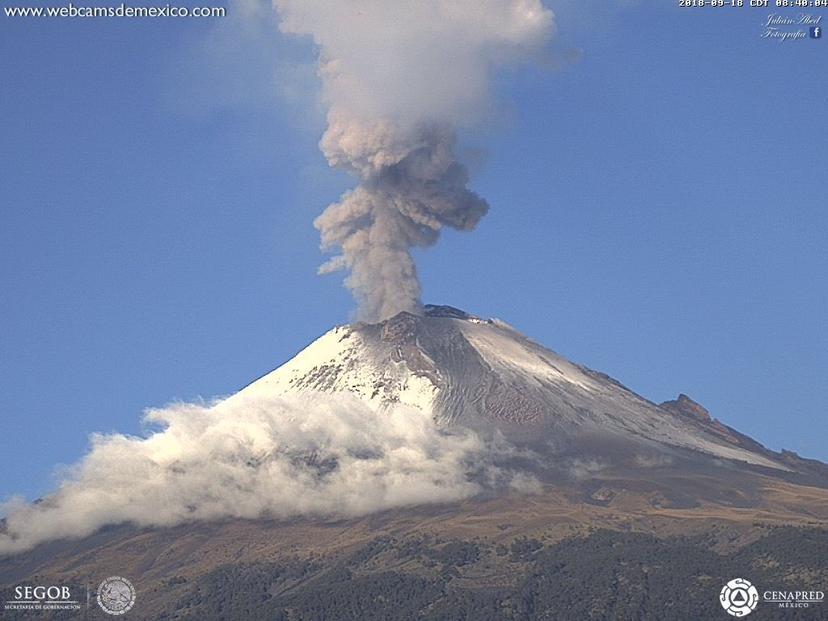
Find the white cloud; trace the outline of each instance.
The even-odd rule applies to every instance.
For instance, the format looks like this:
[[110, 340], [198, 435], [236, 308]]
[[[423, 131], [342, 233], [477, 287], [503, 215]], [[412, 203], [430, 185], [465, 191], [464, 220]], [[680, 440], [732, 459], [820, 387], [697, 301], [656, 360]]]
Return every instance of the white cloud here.
[[310, 394], [288, 398], [227, 400], [205, 405], [184, 403], [147, 411], [146, 421], [161, 428], [145, 437], [94, 434], [90, 452], [72, 468], [56, 492], [35, 505], [16, 498], [5, 504], [6, 528], [0, 535], [0, 555], [22, 551], [46, 540], [87, 536], [104, 525], [128, 522], [143, 526], [169, 526], [195, 520], [305, 516], [355, 516], [389, 508], [415, 504], [449, 502], [475, 495], [487, 481], [533, 492], [538, 484], [525, 473], [514, 477], [492, 464], [495, 457], [509, 452], [509, 446], [489, 444], [468, 430], [445, 431], [421, 410], [400, 406], [377, 412], [349, 395]]

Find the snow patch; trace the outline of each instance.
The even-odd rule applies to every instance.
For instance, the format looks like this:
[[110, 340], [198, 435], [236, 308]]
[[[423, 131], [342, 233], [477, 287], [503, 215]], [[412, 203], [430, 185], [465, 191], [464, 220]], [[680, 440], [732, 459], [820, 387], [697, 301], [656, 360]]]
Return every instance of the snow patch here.
[[470, 323], [464, 323], [459, 326], [465, 337], [490, 366], [523, 378], [532, 377], [552, 382], [566, 382], [587, 390], [596, 390], [596, 383], [572, 363], [548, 350], [534, 344], [504, 322], [496, 320], [493, 325]]

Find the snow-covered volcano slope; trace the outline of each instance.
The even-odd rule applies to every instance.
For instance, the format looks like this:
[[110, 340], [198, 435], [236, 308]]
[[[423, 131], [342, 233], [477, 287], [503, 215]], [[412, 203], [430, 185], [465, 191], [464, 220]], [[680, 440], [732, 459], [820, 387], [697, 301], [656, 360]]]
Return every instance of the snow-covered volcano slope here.
[[306, 391], [351, 392], [379, 409], [400, 402], [432, 413], [439, 422], [483, 429], [495, 427], [512, 440], [559, 447], [579, 438], [604, 438], [654, 448], [676, 448], [780, 470], [790, 470], [765, 451], [757, 450], [712, 424], [706, 424], [668, 408], [662, 408], [636, 394], [609, 377], [576, 364], [535, 343], [502, 321], [481, 319], [450, 307], [427, 305], [424, 317], [403, 313], [378, 324], [360, 323], [334, 328], [282, 366], [246, 387], [231, 399], [249, 397], [269, 397]]

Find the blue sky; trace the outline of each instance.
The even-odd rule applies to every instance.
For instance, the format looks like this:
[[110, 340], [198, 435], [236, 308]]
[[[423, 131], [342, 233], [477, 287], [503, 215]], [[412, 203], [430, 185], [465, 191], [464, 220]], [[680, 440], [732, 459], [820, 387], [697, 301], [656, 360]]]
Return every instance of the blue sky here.
[[[579, 363], [607, 372], [655, 402], [686, 391], [719, 419], [775, 449], [784, 447], [828, 461], [825, 405], [828, 401], [828, 275], [826, 189], [828, 87], [825, 81], [826, 39], [782, 43], [761, 38], [764, 9], [682, 9], [666, 2], [596, 2], [549, 2], [558, 15], [559, 36], [550, 52], [564, 67], [531, 68], [497, 78], [501, 123], [461, 137], [473, 172], [472, 187], [490, 201], [491, 211], [474, 234], [447, 232], [436, 247], [417, 254], [426, 301], [451, 304], [482, 315], [496, 316]], [[54, 487], [54, 468], [82, 457], [91, 431], [139, 433], [142, 409], [176, 400], [230, 393], [284, 361], [334, 324], [348, 321], [354, 305], [338, 276], [316, 277], [321, 257], [311, 219], [354, 182], [328, 168], [316, 146], [325, 121], [313, 99], [313, 51], [306, 43], [282, 39], [267, 19], [255, 25], [238, 20], [13, 20], [0, 16], [0, 200], [3, 208], [0, 229], [0, 419], [5, 443], [0, 458], [0, 498], [18, 492], [33, 498]]]

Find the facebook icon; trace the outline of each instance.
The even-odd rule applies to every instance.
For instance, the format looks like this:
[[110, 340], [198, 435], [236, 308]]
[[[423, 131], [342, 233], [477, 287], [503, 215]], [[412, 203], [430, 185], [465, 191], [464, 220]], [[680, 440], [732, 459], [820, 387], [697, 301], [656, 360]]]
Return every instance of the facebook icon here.
[[810, 38], [814, 39], [818, 39], [822, 37], [822, 30], [821, 26], [812, 26], [810, 29]]

